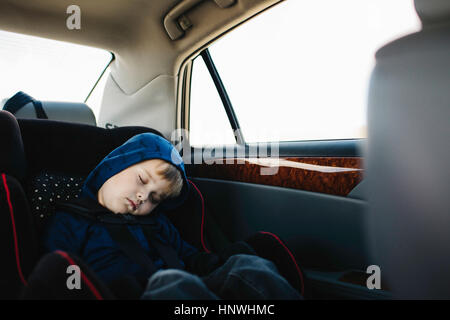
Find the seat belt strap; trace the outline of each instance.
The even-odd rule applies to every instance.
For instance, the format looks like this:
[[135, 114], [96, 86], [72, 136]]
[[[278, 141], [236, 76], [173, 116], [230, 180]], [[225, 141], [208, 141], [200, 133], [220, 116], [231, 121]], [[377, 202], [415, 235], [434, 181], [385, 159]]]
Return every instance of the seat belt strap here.
[[[133, 235], [127, 226], [126, 220], [122, 220], [119, 224], [115, 215], [102, 215], [101, 212], [93, 212], [93, 206], [101, 207], [98, 204], [88, 199], [78, 199], [71, 202], [61, 203], [57, 201], [57, 207], [61, 210], [74, 214], [80, 215], [89, 219], [103, 223], [111, 237], [119, 247], [131, 260], [140, 265], [151, 274], [156, 271], [153, 262], [139, 242]], [[159, 255], [165, 263], [168, 268], [183, 269], [183, 266], [175, 249], [169, 245], [161, 242], [153, 232], [153, 226], [149, 224], [133, 224], [140, 226], [150, 247], [155, 248]], [[86, 208], [86, 206], [91, 206], [91, 208]]]
[[167, 266], [167, 268], [179, 269], [183, 269], [183, 266], [179, 258], [177, 253], [173, 247], [167, 244], [162, 243], [153, 233], [149, 227], [143, 225], [142, 228], [145, 235], [150, 246], [153, 246], [157, 251], [161, 258], [163, 259]]
[[34, 106], [37, 118], [42, 119], [48, 119], [48, 117], [43, 108], [41, 101], [35, 100], [32, 101], [32, 102]]
[[106, 227], [111, 237], [118, 245], [121, 250], [133, 261], [138, 264], [145, 269], [148, 274], [153, 274], [156, 270], [156, 269], [152, 261], [145, 251], [134, 237], [129, 230], [126, 225], [114, 224], [107, 224]]

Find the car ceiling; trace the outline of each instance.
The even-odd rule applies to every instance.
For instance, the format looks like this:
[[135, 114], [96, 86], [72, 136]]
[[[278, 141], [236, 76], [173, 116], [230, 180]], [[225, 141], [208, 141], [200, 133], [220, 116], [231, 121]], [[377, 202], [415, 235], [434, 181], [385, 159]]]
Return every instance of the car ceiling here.
[[[180, 1], [176, 0], [80, 0], [76, 1], [58, 0], [1, 0], [0, 5], [0, 29], [7, 31], [26, 34], [102, 48], [114, 53], [115, 59], [111, 66], [111, 74], [121, 91], [126, 95], [133, 94], [161, 75], [176, 77], [181, 65], [187, 57], [234, 26], [279, 1], [280, 0], [238, 0], [236, 4], [226, 9], [221, 9], [211, 0], [206, 0], [197, 5], [194, 10], [189, 11], [186, 15], [193, 25], [182, 39], [171, 41], [164, 28], [163, 21], [166, 14]], [[81, 30], [70, 30], [66, 27], [67, 7], [74, 4], [81, 8]]]

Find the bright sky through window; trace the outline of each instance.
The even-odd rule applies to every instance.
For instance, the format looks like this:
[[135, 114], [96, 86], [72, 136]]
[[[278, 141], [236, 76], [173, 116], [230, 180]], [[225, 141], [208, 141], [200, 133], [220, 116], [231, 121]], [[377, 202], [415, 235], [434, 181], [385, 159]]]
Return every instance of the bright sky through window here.
[[[366, 138], [366, 108], [369, 80], [375, 61], [375, 53], [382, 46], [395, 39], [420, 30], [421, 26], [412, 0], [288, 0], [281, 3], [236, 28], [211, 45], [209, 50], [232, 103], [246, 142]], [[210, 77], [195, 75], [203, 69], [194, 64], [191, 103], [192, 132], [191, 143], [195, 145], [235, 143], [228, 133], [230, 126], [225, 116], [222, 123], [212, 121], [212, 116], [220, 117], [216, 111], [213, 115], [212, 107], [217, 99], [209, 95], [208, 85], [204, 81], [211, 81]], [[194, 119], [194, 114], [205, 115], [204, 119]], [[223, 138], [216, 138], [212, 130]]]

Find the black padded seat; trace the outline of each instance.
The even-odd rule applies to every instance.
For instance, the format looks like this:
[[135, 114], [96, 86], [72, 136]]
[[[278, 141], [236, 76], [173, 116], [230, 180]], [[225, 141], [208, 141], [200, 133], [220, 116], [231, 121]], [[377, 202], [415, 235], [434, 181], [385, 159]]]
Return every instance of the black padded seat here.
[[43, 171], [42, 173], [34, 175], [30, 180], [26, 192], [30, 205], [30, 209], [34, 218], [39, 234], [45, 225], [46, 220], [53, 214], [55, 205], [58, 202], [70, 201], [79, 197], [83, 183], [86, 177], [83, 175], [72, 175], [50, 172], [52, 171]]
[[1, 172], [11, 175], [20, 180], [24, 180], [26, 173], [26, 161], [25, 159], [23, 143], [19, 126], [14, 116], [9, 112], [0, 110], [0, 136], [2, 155], [0, 158], [0, 168]]
[[84, 124], [71, 123], [49, 120], [17, 119], [20, 129], [24, 146], [25, 154], [28, 168], [27, 173], [28, 178], [40, 174], [44, 171], [56, 173], [82, 175], [86, 176], [108, 153], [135, 135], [146, 132], [151, 132], [162, 136], [162, 134], [156, 130], [145, 127], [124, 127], [111, 129], [107, 129]]
[[16, 118], [8, 112], [0, 110], [0, 146], [2, 153], [0, 160], [0, 243], [2, 255], [2, 262], [0, 266], [0, 299], [16, 299], [23, 287], [27, 285], [27, 278], [36, 262], [37, 256], [37, 241], [33, 218], [30, 214], [28, 203], [22, 184], [26, 175], [26, 163], [20, 131]]

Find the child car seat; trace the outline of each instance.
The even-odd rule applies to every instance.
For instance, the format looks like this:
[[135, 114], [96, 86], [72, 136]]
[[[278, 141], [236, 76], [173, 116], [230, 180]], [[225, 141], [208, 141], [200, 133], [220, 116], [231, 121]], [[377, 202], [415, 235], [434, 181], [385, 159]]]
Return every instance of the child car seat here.
[[[77, 198], [81, 191], [82, 183], [91, 170], [111, 151], [122, 144], [127, 140], [137, 134], [145, 132], [151, 132], [162, 135], [155, 130], [143, 127], [130, 127], [116, 128], [111, 130], [80, 124], [64, 123], [57, 121], [44, 121], [25, 119], [18, 119], [24, 143], [26, 158], [29, 165], [23, 184], [30, 204], [30, 210], [33, 216], [38, 234], [40, 236], [47, 219], [53, 213], [56, 201], [70, 200]], [[45, 262], [41, 262], [40, 265], [57, 261], [61, 263], [61, 257], [47, 257]], [[196, 240], [192, 237], [190, 238], [194, 240], [184, 239], [195, 246]], [[40, 274], [32, 279], [45, 278], [45, 274]], [[26, 294], [36, 294], [36, 289]], [[190, 199], [196, 194], [189, 194]], [[180, 224], [173, 222], [179, 228]], [[84, 161], [79, 161], [81, 156]], [[42, 255], [42, 249], [38, 255]], [[46, 269], [41, 267], [40, 271]], [[187, 215], [192, 217], [192, 213]], [[46, 293], [41, 297], [46, 297]]]

